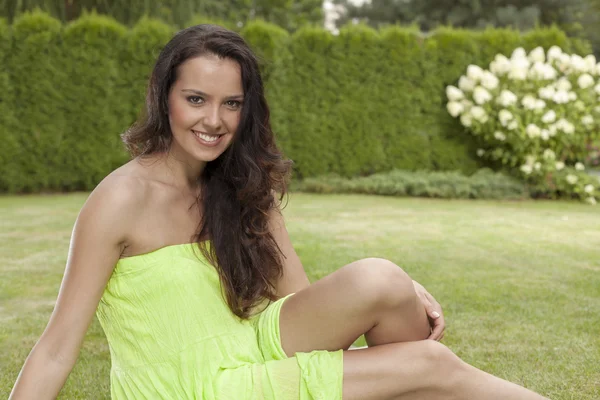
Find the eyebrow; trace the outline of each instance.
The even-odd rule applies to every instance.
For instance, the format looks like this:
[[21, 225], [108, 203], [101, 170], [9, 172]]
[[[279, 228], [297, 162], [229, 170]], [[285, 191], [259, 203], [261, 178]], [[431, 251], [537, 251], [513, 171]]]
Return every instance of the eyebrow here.
[[[195, 94], [200, 96], [207, 97], [211, 97], [211, 96], [199, 90], [193, 89], [182, 89], [182, 92], [186, 92]], [[231, 95], [224, 98], [228, 100], [233, 99], [241, 99], [245, 96], [242, 94], [237, 94], [235, 95]]]

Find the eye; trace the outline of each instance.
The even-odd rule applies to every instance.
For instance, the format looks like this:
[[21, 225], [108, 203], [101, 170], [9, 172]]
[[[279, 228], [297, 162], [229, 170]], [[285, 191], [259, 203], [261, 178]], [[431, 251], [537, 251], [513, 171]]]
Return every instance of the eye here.
[[202, 104], [204, 101], [204, 99], [202, 97], [198, 96], [190, 96], [186, 98], [190, 103], [198, 105], [198, 104]]
[[225, 104], [229, 107], [236, 110], [240, 108], [242, 104], [242, 102], [241, 101], [233, 100], [228, 100]]

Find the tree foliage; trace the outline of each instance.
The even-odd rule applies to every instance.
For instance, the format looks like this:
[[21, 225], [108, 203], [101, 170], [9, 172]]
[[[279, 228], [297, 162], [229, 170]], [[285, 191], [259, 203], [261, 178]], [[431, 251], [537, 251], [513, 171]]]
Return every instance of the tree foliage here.
[[230, 21], [235, 25], [244, 26], [247, 21], [258, 18], [274, 23], [292, 32], [305, 24], [323, 24], [322, 0], [302, 0], [298, 1], [288, 0], [165, 0], [161, 1], [141, 0], [129, 0], [125, 2], [121, 0], [0, 0], [1, 16], [7, 18], [10, 23], [20, 14], [38, 8], [64, 22], [76, 19], [85, 12], [94, 10], [101, 14], [109, 15], [124, 24], [131, 26], [144, 16], [154, 17], [176, 26], [182, 27], [188, 24], [192, 15], [201, 15], [212, 20]]
[[342, 25], [350, 20], [357, 19], [362, 20], [373, 26], [398, 23], [405, 24], [415, 23], [423, 30], [428, 31], [442, 25], [474, 29], [482, 29], [488, 27], [510, 27], [522, 30], [529, 30], [539, 25], [546, 26], [556, 24], [570, 36], [585, 38], [591, 41], [596, 50], [600, 50], [600, 0], [441, 0], [372, 0], [357, 7], [351, 0], [335, 0], [337, 4], [343, 5], [346, 11], [338, 21], [338, 25]]

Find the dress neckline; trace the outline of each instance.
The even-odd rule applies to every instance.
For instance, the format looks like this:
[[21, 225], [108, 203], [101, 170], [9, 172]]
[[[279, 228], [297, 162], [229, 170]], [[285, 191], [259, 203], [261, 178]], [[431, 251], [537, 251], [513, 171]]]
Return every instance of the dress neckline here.
[[200, 242], [183, 243], [167, 245], [148, 252], [125, 257], [119, 258], [118, 263], [119, 263], [125, 260], [129, 260], [133, 259], [142, 258], [149, 256], [153, 256], [158, 253], [163, 252], [169, 250], [173, 250], [181, 248], [192, 248], [193, 246], [197, 246], [201, 243], [205, 243], [210, 244], [210, 240], [204, 240]]

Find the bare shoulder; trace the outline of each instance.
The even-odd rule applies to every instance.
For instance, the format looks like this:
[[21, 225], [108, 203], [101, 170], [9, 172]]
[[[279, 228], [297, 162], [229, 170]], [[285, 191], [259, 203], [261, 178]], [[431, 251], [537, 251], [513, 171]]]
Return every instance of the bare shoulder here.
[[150, 192], [151, 187], [146, 180], [128, 170], [118, 169], [102, 180], [89, 196], [81, 210], [77, 220], [77, 225], [84, 225], [99, 232], [109, 232], [113, 242], [123, 244], [127, 242], [133, 226], [143, 211]]
[[[117, 173], [118, 170], [110, 174], [101, 181], [91, 194], [88, 201], [93, 201], [113, 209], [113, 211], [130, 211], [141, 206], [151, 188], [147, 181], [136, 175], [125, 173]], [[115, 206], [119, 206], [119, 209], [114, 209]]]

